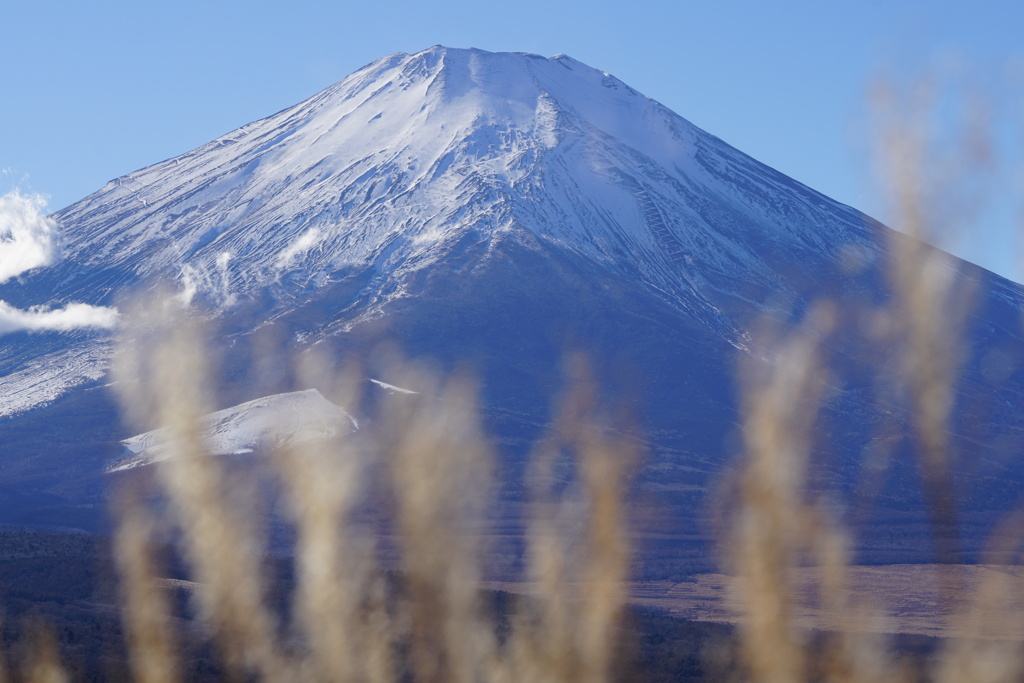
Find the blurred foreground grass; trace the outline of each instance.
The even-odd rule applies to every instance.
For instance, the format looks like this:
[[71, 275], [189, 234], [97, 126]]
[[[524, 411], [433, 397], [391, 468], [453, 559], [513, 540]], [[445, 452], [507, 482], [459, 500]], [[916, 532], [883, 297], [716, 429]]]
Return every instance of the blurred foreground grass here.
[[[889, 355], [878, 363], [887, 387], [907, 403], [930, 521], [945, 619], [956, 636], [940, 640], [885, 637], [885, 613], [855, 588], [850, 536], [827, 499], [808, 482], [815, 424], [830, 378], [824, 351], [838, 321], [834, 303], [818, 300], [792, 325], [766, 321], [741, 365], [742, 453], [721, 501], [724, 578], [730, 586], [736, 629], [629, 611], [631, 553], [625, 496], [629, 472], [639, 455], [595, 406], [586, 379], [575, 382], [545, 440], [535, 448], [530, 478], [532, 505], [523, 540], [525, 598], [486, 590], [488, 502], [493, 486], [493, 454], [481, 427], [473, 384], [464, 378], [441, 378], [399, 361], [391, 374], [423, 389], [417, 397], [391, 396], [368, 427], [298, 448], [273, 448], [260, 480], [245, 479], [234, 461], [208, 456], [200, 422], [213, 408], [209, 354], [198, 323], [151, 302], [130, 315], [114, 374], [127, 422], [140, 430], [166, 426], [170, 457], [139, 476], [127, 477], [116, 501], [117, 535], [99, 554], [114, 558], [106, 570], [84, 568], [82, 541], [14, 534], [0, 563], [9, 615], [41, 617], [27, 636], [5, 631], [12, 667], [0, 662], [0, 680], [59, 681], [69, 678], [54, 639], [66, 657], [86, 649], [92, 665], [69, 670], [77, 678], [131, 679], [148, 683], [192, 680], [468, 683], [708, 680], [795, 681], [922, 681], [996, 683], [1024, 678], [1017, 568], [997, 567], [968, 584], [958, 566], [950, 433], [967, 307], [946, 254], [923, 245], [951, 216], [948, 187], [934, 188], [936, 164], [927, 155], [926, 124], [916, 117], [888, 116], [879, 135], [881, 172], [893, 199], [893, 221], [916, 239], [895, 237], [888, 246], [890, 299], [874, 318], [873, 333]], [[346, 408], [361, 404], [354, 374], [307, 353], [296, 371], [303, 386], [332, 385], [331, 398]], [[290, 519], [294, 552], [284, 560], [268, 554], [266, 520], [277, 515]], [[93, 632], [65, 628], [71, 611], [88, 605]], [[833, 620], [818, 630], [806, 618], [807, 595]], [[1019, 520], [1010, 518], [1000, 542], [1019, 545]], [[961, 160], [968, 170], [979, 149], [970, 135]], [[17, 543], [45, 548], [16, 555]], [[269, 489], [281, 509], [267, 509]], [[571, 472], [569, 484], [552, 474]]]

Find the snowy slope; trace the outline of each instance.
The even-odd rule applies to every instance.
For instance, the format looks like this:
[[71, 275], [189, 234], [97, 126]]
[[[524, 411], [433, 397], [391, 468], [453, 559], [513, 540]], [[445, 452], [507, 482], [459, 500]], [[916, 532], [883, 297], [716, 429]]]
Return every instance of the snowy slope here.
[[174, 278], [184, 298], [196, 293], [227, 307], [270, 287], [279, 293], [314, 290], [355, 269], [373, 268], [379, 276], [370, 300], [407, 296], [404, 276], [437, 262], [461, 239], [550, 245], [583, 255], [600, 267], [636, 278], [687, 312], [735, 337], [737, 333], [714, 305], [716, 290], [736, 291], [751, 284], [786, 289], [786, 282], [767, 259], [776, 251], [795, 257], [831, 258], [847, 242], [872, 244], [860, 216], [743, 155], [609, 75], [568, 58], [435, 47], [417, 54], [397, 54], [378, 60], [299, 105], [243, 127], [193, 151], [113, 181], [97, 193], [54, 215], [66, 229], [66, 249], [78, 267], [117, 273], [125, 282], [154, 277]]
[[[323, 397], [318, 391], [313, 389], [264, 397], [212, 413], [204, 418], [202, 438], [210, 455], [237, 455], [297, 446], [357, 429], [359, 424], [349, 414]], [[121, 441], [128, 453], [109, 466], [108, 472], [118, 472], [165, 460], [172, 456], [172, 449], [168, 444], [169, 432], [165, 429], [157, 429]]]
[[92, 340], [75, 340], [79, 343], [66, 344], [55, 350], [32, 357], [3, 358], [2, 338], [0, 338], [0, 368], [8, 367], [8, 374], [0, 375], [0, 418], [16, 415], [40, 405], [48, 404], [75, 387], [96, 383], [104, 377], [109, 367], [110, 345]]
[[[233, 131], [202, 147], [115, 180], [101, 190], [53, 215], [62, 227], [64, 260], [0, 286], [0, 299], [21, 307], [79, 302], [113, 306], [128, 292], [162, 283], [182, 298], [225, 312], [248, 306], [250, 319], [268, 321], [291, 312], [341, 281], [357, 282], [357, 291], [300, 341], [307, 344], [382, 316], [387, 305], [423, 295], [419, 274], [440, 271], [470, 272], [486, 264], [493, 250], [512, 246], [541, 255], [563, 254], [585, 265], [587, 281], [612, 277], [639, 287], [734, 347], [746, 347], [745, 324], [769, 300], [798, 300], [802, 286], [787, 269], [822, 278], [853, 245], [867, 264], [879, 260], [881, 230], [863, 216], [758, 163], [611, 76], [570, 58], [434, 47], [416, 54], [395, 54], [376, 61], [302, 103]], [[0, 418], [48, 402], [103, 372], [109, 346], [93, 338], [68, 340], [78, 351], [32, 340], [0, 338], [0, 370]], [[452, 259], [473, 244], [473, 261]]]

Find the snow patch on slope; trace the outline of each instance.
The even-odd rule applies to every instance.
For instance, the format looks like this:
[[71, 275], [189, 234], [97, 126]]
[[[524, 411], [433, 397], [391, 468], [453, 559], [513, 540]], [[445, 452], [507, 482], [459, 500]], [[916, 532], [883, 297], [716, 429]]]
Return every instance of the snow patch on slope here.
[[[247, 454], [275, 448], [288, 448], [350, 432], [358, 428], [358, 422], [343, 409], [327, 400], [314, 389], [260, 398], [210, 414], [203, 419], [202, 437], [209, 454], [222, 456]], [[121, 441], [129, 453], [108, 467], [108, 472], [119, 472], [173, 458], [173, 449], [168, 442], [170, 435], [165, 427]]]
[[392, 394], [417, 395], [419, 392], [407, 389], [390, 384], [371, 378], [369, 381], [379, 387]]
[[52, 402], [72, 388], [101, 379], [109, 369], [110, 345], [100, 342], [92, 342], [84, 344], [68, 346], [63, 350], [38, 357], [25, 365], [17, 371], [0, 377], [0, 418], [14, 415]]

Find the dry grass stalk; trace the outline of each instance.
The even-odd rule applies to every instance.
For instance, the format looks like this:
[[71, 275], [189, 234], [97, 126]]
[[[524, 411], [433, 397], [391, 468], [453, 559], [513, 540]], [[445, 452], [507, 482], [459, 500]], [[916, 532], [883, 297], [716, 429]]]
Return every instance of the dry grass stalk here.
[[[967, 634], [957, 638], [950, 639], [944, 649], [935, 677], [937, 683], [951, 683], [968, 680], [974, 683], [1008, 683], [1021, 680], [1024, 669], [1021, 641], [1006, 638], [1006, 632], [1019, 632], [1019, 624], [1017, 629], [1005, 629], [1008, 621], [1020, 621], [1007, 613], [1007, 598], [1013, 591], [997, 570], [994, 575], [982, 579], [967, 613], [957, 618]], [[993, 631], [998, 634], [995, 638], [991, 637]]]
[[744, 458], [739, 481], [739, 509], [735, 512], [729, 560], [736, 578], [736, 586], [743, 612], [740, 627], [742, 652], [753, 680], [769, 683], [796, 683], [809, 674], [803, 648], [805, 636], [795, 622], [794, 597], [789, 574], [803, 548], [805, 480], [811, 432], [824, 382], [818, 354], [818, 336], [831, 325], [829, 309], [821, 307], [809, 314], [809, 325], [772, 346], [770, 360], [751, 359], [744, 368], [743, 425]]
[[[850, 548], [845, 533], [835, 521], [825, 498], [814, 501], [807, 480], [815, 421], [829, 378], [822, 358], [821, 345], [835, 326], [835, 309], [825, 301], [811, 308], [798, 329], [782, 333], [767, 326], [759, 336], [761, 357], [749, 357], [743, 367], [743, 455], [737, 485], [737, 507], [732, 513], [728, 561], [735, 579], [734, 588], [741, 610], [739, 625], [740, 652], [750, 680], [768, 683], [790, 683], [817, 678], [846, 683], [907, 680], [907, 674], [889, 654], [885, 640], [871, 631], [879, 616], [865, 604], [855, 601], [849, 587]], [[817, 568], [817, 612], [840, 619], [836, 629], [820, 635], [821, 648], [811, 652], [811, 624], [799, 621], [800, 605], [794, 569], [807, 563]]]
[[[557, 446], [577, 457], [582, 486], [565, 499], [540, 506], [529, 542], [541, 599], [527, 602], [502, 646], [494, 622], [482, 605], [485, 503], [491, 488], [492, 456], [479, 423], [479, 413], [471, 384], [458, 378], [443, 384], [430, 374], [408, 367], [391, 368], [403, 384], [425, 389], [423, 396], [395, 396], [382, 414], [387, 429], [375, 439], [372, 430], [334, 434], [330, 439], [277, 453], [274, 459], [296, 530], [295, 629], [304, 644], [285, 658], [279, 645], [273, 615], [262, 599], [258, 534], [226, 491], [225, 472], [218, 459], [207, 455], [200, 422], [207, 410], [205, 353], [196, 324], [143, 317], [139, 333], [158, 343], [132, 343], [122, 352], [117, 370], [126, 406], [139, 426], [164, 425], [171, 431], [174, 454], [156, 470], [182, 534], [182, 541], [199, 585], [201, 614], [211, 626], [231, 671], [265, 680], [466, 682], [537, 680], [600, 683], [610, 680], [619, 617], [625, 599], [628, 558], [621, 485], [622, 468], [631, 458], [628, 448], [596, 427], [578, 404], [563, 422]], [[172, 648], [157, 615], [167, 613], [154, 584], [155, 570], [144, 548], [154, 529], [144, 510], [126, 508], [117, 553], [125, 579], [136, 676], [141, 680], [174, 680], [174, 666], [158, 665]], [[378, 460], [386, 464], [393, 496], [403, 589], [391, 596], [376, 564], [375, 539], [354, 524], [353, 513], [370, 478], [369, 467]], [[308, 355], [298, 375], [310, 385], [327, 383], [332, 371], [324, 360]], [[345, 405], [359, 404], [352, 375], [342, 376], [329, 393]]]
[[[824, 522], [824, 512], [807, 506], [805, 474], [812, 425], [825, 372], [816, 355], [819, 335], [808, 328], [787, 336], [771, 348], [773, 363], [747, 367], [743, 407], [746, 458], [740, 477], [740, 509], [735, 516], [732, 561], [745, 615], [740, 627], [744, 659], [754, 680], [775, 682], [803, 680], [811, 674], [787, 575], [804, 550], [819, 568], [821, 601], [825, 610], [836, 615], [858, 610], [859, 616], [825, 638], [831, 644], [820, 675], [835, 681], [905, 680], [910, 674], [891, 659], [881, 641], [857, 633], [871, 614], [851, 603], [846, 581], [849, 553], [841, 530]], [[894, 104], [893, 90], [882, 88], [877, 96], [883, 110], [881, 158], [886, 188], [892, 193], [895, 223], [911, 236], [895, 235], [889, 246], [892, 307], [883, 314], [888, 327], [883, 342], [898, 349], [897, 388], [908, 398], [910, 422], [915, 433], [924, 498], [930, 512], [936, 561], [948, 563], [960, 562], [952, 471], [954, 459], [950, 433], [962, 352], [960, 340], [972, 291], [956, 291], [957, 273], [950, 257], [925, 243], [943, 237], [955, 220], [966, 220], [971, 201], [952, 203], [963, 195], [952, 190], [955, 181], [970, 176], [987, 160], [987, 144], [977, 125], [970, 127], [954, 163], [941, 163], [931, 156], [929, 91], [917, 91], [909, 118], [895, 115], [906, 110]], [[969, 613], [956, 618], [973, 638], [950, 640], [934, 678], [940, 681], [1014, 681], [1022, 674], [1020, 642], [981, 640], [1007, 622], [1009, 582], [996, 571], [995, 578], [982, 581]], [[947, 601], [957, 599], [967, 588], [954, 580], [944, 586]], [[943, 571], [940, 581], [954, 573]]]
[[892, 656], [884, 636], [876, 632], [881, 616], [873, 606], [855, 598], [849, 587], [849, 572], [851, 553], [847, 536], [843, 529], [831, 519], [833, 515], [825, 504], [804, 508], [805, 534], [809, 548], [809, 560], [819, 568], [819, 583], [818, 590], [821, 610], [826, 614], [839, 615], [841, 619], [838, 629], [822, 634], [823, 646], [819, 668], [825, 680], [836, 683], [867, 683], [878, 681], [897, 683], [909, 680], [908, 674]]
[[[826, 638], [831, 644], [822, 675], [836, 681], [899, 680], [909, 675], [889, 657], [883, 642], [857, 633], [871, 613], [850, 603], [846, 576], [850, 558], [841, 530], [820, 521], [827, 518], [804, 503], [807, 493], [804, 479], [810, 436], [825, 373], [817, 356], [818, 337], [813, 324], [774, 345], [773, 362], [745, 372], [744, 413], [745, 462], [740, 482], [740, 510], [737, 514], [732, 558], [745, 615], [741, 630], [744, 657], [754, 680], [777, 682], [802, 680], [810, 675], [807, 655], [795, 617], [794, 596], [786, 575], [805, 549], [819, 568], [821, 600], [826, 611], [839, 615], [857, 609], [861, 615]], [[987, 146], [977, 126], [970, 128], [954, 165], [930, 158], [929, 91], [917, 91], [909, 119], [895, 115], [907, 110], [894, 104], [894, 90], [881, 87], [877, 99], [883, 115], [880, 160], [886, 189], [892, 193], [895, 222], [910, 238], [895, 234], [889, 246], [889, 278], [894, 303], [884, 314], [888, 329], [883, 341], [898, 348], [897, 388], [909, 398], [911, 424], [916, 435], [924, 499], [930, 511], [935, 552], [938, 562], [959, 562], [956, 510], [952, 476], [953, 449], [949, 434], [961, 359], [960, 336], [972, 292], [956, 291], [957, 273], [950, 257], [927, 244], [948, 234], [952, 220], [965, 218], [970, 201], [954, 206], [951, 201], [963, 195], [950, 189], [963, 176], [965, 159], [975, 168], [986, 160]], [[1019, 673], [1019, 646], [1015, 643], [988, 644], [984, 653], [965, 640], [952, 643], [937, 680], [1002, 681]], [[995, 615], [1000, 587], [994, 583], [981, 587], [973, 621], [980, 636], [985, 619]], [[945, 585], [947, 600], [954, 599], [966, 588], [955, 582]]]
[[1024, 674], [1024, 644], [1018, 639], [1008, 638], [1007, 634], [1024, 633], [1024, 614], [1020, 611], [1024, 597], [1019, 594], [1013, 578], [1020, 566], [998, 566], [1008, 557], [1018, 556], [1023, 539], [1024, 513], [1019, 511], [1004, 519], [992, 538], [988, 554], [994, 559], [973, 590], [967, 609], [957, 617], [963, 633], [962, 637], [950, 641], [944, 653], [935, 677], [940, 683], [967, 680], [983, 683], [1001, 683], [1020, 680]]
[[[4, 652], [0, 649], [0, 683], [8, 683], [9, 679], [6, 657]], [[2, 628], [3, 624], [0, 620], [0, 628]], [[2, 633], [1, 629], [0, 633]]]
[[198, 594], [202, 616], [212, 627], [230, 669], [240, 672], [255, 671], [267, 680], [288, 680], [288, 666], [279, 651], [272, 616], [264, 605], [260, 562], [261, 554], [255, 530], [247, 523], [242, 512], [232, 507], [223, 467], [217, 458], [208, 457], [201, 433], [201, 418], [209, 412], [205, 385], [210, 372], [200, 331], [196, 322], [174, 317], [140, 316], [136, 335], [160, 338], [148, 357], [144, 340], [136, 340], [123, 347], [115, 370], [127, 414], [138, 417], [140, 409], [151, 409], [145, 422], [163, 425], [168, 431], [168, 443], [172, 456], [156, 469], [181, 527], [186, 554], [202, 589]]
[[[962, 136], [954, 150], [939, 150], [935, 138], [936, 90], [929, 82], [920, 82], [902, 100], [893, 85], [881, 82], [873, 94], [878, 131], [877, 171], [889, 200], [891, 220], [908, 238], [894, 232], [889, 243], [889, 273], [893, 302], [888, 312], [890, 334], [885, 340], [899, 347], [899, 372], [894, 376], [909, 398], [926, 503], [931, 513], [936, 561], [943, 563], [960, 562], [956, 507], [951, 470], [955, 459], [949, 435], [957, 382], [962, 364], [961, 337], [974, 292], [968, 288], [955, 289], [960, 280], [952, 257], [928, 243], [949, 243], [972, 217], [979, 199], [966, 195], [964, 182], [981, 178], [990, 156], [985, 119], [977, 105], [970, 108]], [[962, 588], [953, 584], [948, 589], [953, 594]]]
[[51, 632], [45, 628], [38, 627], [32, 652], [32, 658], [23, 674], [23, 679], [28, 683], [68, 683], [69, 679], [67, 674], [61, 665], [56, 642]]
[[158, 581], [159, 574], [151, 554], [150, 546], [156, 534], [156, 523], [148, 509], [136, 500], [123, 500], [119, 507], [118, 526], [114, 541], [115, 558], [120, 572], [120, 583], [124, 601], [124, 619], [134, 677], [139, 683], [174, 683], [180, 679], [177, 657], [177, 650], [168, 622], [169, 604]]
[[[326, 439], [278, 454], [276, 459], [298, 534], [295, 550], [297, 572], [296, 617], [297, 627], [309, 643], [314, 671], [308, 674], [312, 680], [341, 683], [352, 681], [382, 683], [393, 680], [390, 619], [386, 612], [382, 580], [375, 568], [373, 539], [355, 528], [351, 518], [352, 509], [359, 501], [359, 490], [366, 477], [363, 461], [367, 449], [361, 445], [355, 435], [337, 432]], [[311, 356], [306, 359], [299, 374], [309, 386], [331, 374], [328, 364], [320, 357]], [[341, 396], [340, 405], [358, 405], [359, 401], [354, 392], [355, 381], [346, 373], [334, 393]]]
[[493, 627], [483, 619], [480, 596], [484, 503], [490, 491], [491, 457], [479, 427], [473, 390], [463, 381], [454, 380], [442, 386], [421, 375], [408, 383], [414, 386], [429, 387], [425, 395], [410, 401], [395, 401], [387, 415], [388, 424], [394, 429], [390, 468], [395, 493], [403, 572], [409, 596], [407, 607], [412, 629], [413, 664], [416, 680], [428, 683], [470, 683], [481, 679], [494, 656]]
[[[881, 129], [879, 158], [880, 176], [891, 198], [893, 221], [914, 239], [893, 239], [890, 274], [894, 298], [891, 327], [901, 348], [901, 379], [911, 400], [911, 418], [917, 438], [921, 476], [926, 500], [932, 516], [933, 540], [937, 562], [955, 564], [962, 561], [959, 551], [954, 484], [951, 471], [956, 459], [950, 436], [956, 397], [956, 386], [963, 360], [962, 337], [974, 291], [968, 288], [957, 292], [957, 273], [949, 255], [927, 246], [926, 242], [946, 243], [974, 220], [979, 200], [979, 188], [986, 186], [991, 159], [988, 119], [974, 101], [967, 104], [962, 136], [956, 139], [952, 151], [937, 148], [935, 133], [937, 90], [927, 81], [910, 90], [909, 101], [900, 101], [893, 86], [885, 84], [876, 91], [875, 103]], [[982, 683], [1018, 680], [1022, 672], [1021, 643], [1011, 640], [993, 640], [991, 635], [1016, 631], [1008, 625], [1021, 622], [1019, 615], [1009, 613], [1018, 600], [1003, 573], [987, 571], [964, 612], [950, 617], [966, 636], [949, 640], [935, 677], [942, 682], [969, 680]], [[972, 590], [952, 572], [943, 572], [940, 579], [947, 601], [955, 604]], [[1019, 532], [1004, 525], [993, 543], [1013, 546], [994, 554], [1002, 560], [1019, 544]]]
[[[535, 503], [530, 528], [527, 536], [530, 577], [541, 600], [525, 603], [516, 620], [510, 646], [509, 668], [511, 680], [541, 680], [601, 683], [609, 680], [613, 670], [617, 628], [628, 590], [629, 550], [623, 490], [626, 469], [635, 459], [634, 447], [600, 427], [594, 417], [594, 387], [585, 378], [586, 372], [577, 359], [570, 368], [575, 382], [563, 406], [554, 437], [542, 447], [535, 458], [533, 480]], [[550, 488], [559, 478], [554, 471], [565, 456], [575, 463], [581, 489], [570, 486], [560, 496]]]
[[580, 618], [583, 681], [590, 683], [606, 683], [612, 668], [616, 642], [616, 630], [628, 593], [629, 548], [623, 500], [624, 467], [633, 460], [630, 448], [620, 441], [614, 441], [589, 423], [581, 439], [581, 462], [588, 503], [587, 546]]

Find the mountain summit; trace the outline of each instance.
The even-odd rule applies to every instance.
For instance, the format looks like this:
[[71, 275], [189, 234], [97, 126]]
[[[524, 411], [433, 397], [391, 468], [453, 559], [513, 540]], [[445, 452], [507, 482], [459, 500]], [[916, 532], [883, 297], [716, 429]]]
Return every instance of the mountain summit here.
[[[64, 260], [0, 285], [0, 299], [18, 307], [76, 302], [110, 306], [136, 291], [161, 284], [220, 325], [229, 388], [224, 407], [308, 387], [287, 386], [287, 376], [249, 381], [254, 361], [266, 362], [254, 331], [272, 331], [294, 353], [318, 343], [338, 355], [364, 355], [384, 340], [443, 367], [470, 366], [481, 377], [488, 427], [498, 438], [514, 475], [557, 394], [566, 350], [589, 351], [614, 398], [636, 412], [651, 454], [637, 485], [691, 522], [730, 456], [740, 415], [732, 386], [736, 359], [751, 350], [749, 328], [765, 315], [784, 322], [821, 295], [833, 298], [844, 315], [889, 296], [885, 274], [890, 230], [743, 154], [611, 76], [570, 58], [437, 47], [379, 59], [304, 102], [238, 129], [186, 154], [125, 176], [52, 216], [63, 227]], [[92, 332], [0, 336], [0, 416], [8, 490], [22, 492], [30, 480], [35, 495], [71, 501], [97, 494], [82, 483], [99, 476], [125, 437], [105, 387], [112, 337]], [[1024, 305], [1020, 287], [980, 269], [951, 259], [960, 280], [981, 291], [981, 303], [971, 323], [965, 396], [997, 397], [991, 423], [1004, 432], [1019, 429], [1024, 380], [993, 381], [983, 358], [1020, 348], [1016, 322]], [[870, 447], [881, 418], [868, 382], [875, 353], [849, 335], [832, 346], [841, 371], [825, 409], [843, 438], [827, 476], [846, 484], [860, 451]], [[966, 495], [987, 505], [1006, 506], [1024, 473], [1003, 471]], [[897, 507], [917, 504], [899, 482], [885, 500]], [[0, 509], [0, 521], [25, 510], [20, 492]], [[904, 420], [901, 406], [887, 406], [885, 414]], [[977, 424], [956, 427], [965, 441]]]
[[220, 306], [236, 303], [266, 288], [305, 292], [360, 269], [373, 269], [375, 286], [367, 295], [373, 307], [410, 291], [404, 285], [410, 274], [433, 266], [461, 245], [512, 242], [530, 249], [552, 248], [576, 255], [604, 270], [645, 283], [652, 292], [736, 339], [739, 330], [717, 309], [718, 296], [752, 288], [786, 289], [776, 262], [778, 255], [813, 262], [831, 259], [842, 245], [867, 242], [863, 217], [750, 159], [613, 77], [563, 55], [551, 57], [435, 47], [413, 55], [397, 54], [378, 60], [303, 103], [229, 133], [196, 150], [113, 181], [97, 193], [54, 215], [66, 229], [67, 249], [78, 266], [118, 270], [123, 276], [108, 283], [111, 293], [136, 279], [175, 278], [186, 297], [198, 292]]

